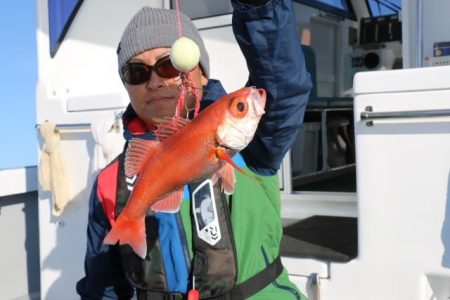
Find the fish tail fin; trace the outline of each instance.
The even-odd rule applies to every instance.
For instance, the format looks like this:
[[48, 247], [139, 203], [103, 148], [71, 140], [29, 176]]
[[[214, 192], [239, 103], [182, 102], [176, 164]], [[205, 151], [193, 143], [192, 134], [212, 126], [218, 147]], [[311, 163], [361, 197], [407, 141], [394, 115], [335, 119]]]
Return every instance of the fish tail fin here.
[[106, 236], [103, 241], [106, 244], [114, 245], [119, 241], [120, 245], [127, 244], [132, 247], [133, 251], [143, 259], [144, 259], [147, 253], [147, 246], [145, 228], [145, 220], [144, 218], [137, 220], [131, 220], [124, 217], [119, 216], [109, 232]]

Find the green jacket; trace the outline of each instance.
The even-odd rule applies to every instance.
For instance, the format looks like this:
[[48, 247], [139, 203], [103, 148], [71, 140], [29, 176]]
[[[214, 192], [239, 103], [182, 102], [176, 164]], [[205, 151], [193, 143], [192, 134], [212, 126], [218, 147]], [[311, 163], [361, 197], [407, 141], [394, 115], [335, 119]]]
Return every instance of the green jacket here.
[[[237, 182], [235, 192], [228, 200], [231, 211], [231, 218], [238, 263], [238, 271], [236, 283], [242, 283], [262, 270], [278, 256], [282, 232], [280, 209], [279, 175], [262, 176], [253, 172], [248, 168], [243, 169], [257, 178], [259, 182], [236, 171]], [[285, 269], [277, 280], [250, 298], [251, 300], [266, 299], [307, 299], [289, 279]], [[189, 245], [191, 258], [193, 253], [192, 244], [191, 201], [187, 199], [183, 203], [180, 211], [182, 216], [183, 223], [186, 230], [187, 241], [191, 241]]]

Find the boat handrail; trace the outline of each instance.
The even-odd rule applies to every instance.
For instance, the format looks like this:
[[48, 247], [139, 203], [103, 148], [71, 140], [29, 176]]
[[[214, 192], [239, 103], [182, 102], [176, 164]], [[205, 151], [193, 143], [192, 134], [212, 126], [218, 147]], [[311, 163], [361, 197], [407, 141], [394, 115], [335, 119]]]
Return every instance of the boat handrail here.
[[[56, 124], [55, 126], [55, 130], [60, 131], [89, 131], [91, 128], [91, 124], [89, 123], [74, 123], [72, 124]], [[40, 125], [41, 124], [36, 124], [36, 129], [39, 129]]]
[[427, 110], [407, 111], [399, 111], [377, 112], [373, 112], [373, 108], [369, 105], [360, 115], [361, 120], [366, 121], [366, 126], [373, 126], [373, 120], [393, 119], [418, 118], [441, 117], [450, 117], [450, 109]]

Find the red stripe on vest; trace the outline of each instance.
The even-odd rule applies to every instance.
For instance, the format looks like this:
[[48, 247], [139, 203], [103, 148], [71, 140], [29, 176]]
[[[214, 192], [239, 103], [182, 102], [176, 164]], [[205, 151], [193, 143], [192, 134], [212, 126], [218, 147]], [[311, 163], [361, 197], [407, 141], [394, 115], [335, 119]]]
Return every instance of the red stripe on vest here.
[[153, 124], [151, 125], [147, 125], [139, 118], [137, 117], [127, 123], [127, 127], [130, 132], [134, 135], [140, 134], [144, 134], [148, 132], [150, 129], [150, 131], [154, 131], [157, 130], [157, 126]]
[[108, 166], [99, 174], [98, 178], [97, 191], [97, 195], [102, 206], [106, 216], [112, 226], [115, 222], [115, 208], [116, 204], [117, 182], [117, 178], [119, 163], [118, 159]]

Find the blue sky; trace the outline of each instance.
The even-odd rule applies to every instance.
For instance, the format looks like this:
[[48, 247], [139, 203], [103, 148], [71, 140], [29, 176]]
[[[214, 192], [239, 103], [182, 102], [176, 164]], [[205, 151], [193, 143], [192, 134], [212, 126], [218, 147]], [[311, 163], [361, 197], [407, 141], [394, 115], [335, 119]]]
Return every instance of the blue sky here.
[[37, 137], [35, 127], [35, 92], [37, 77], [36, 44], [36, 0], [0, 0], [0, 92], [0, 169], [36, 165], [37, 161]]

